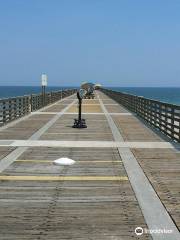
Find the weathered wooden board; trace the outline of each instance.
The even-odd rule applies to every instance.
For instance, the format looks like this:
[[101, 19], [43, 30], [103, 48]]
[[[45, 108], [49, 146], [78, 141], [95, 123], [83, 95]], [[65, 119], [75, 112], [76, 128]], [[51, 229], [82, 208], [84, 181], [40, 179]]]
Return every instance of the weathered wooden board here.
[[[0, 212], [1, 218], [0, 222], [1, 226], [0, 237], [4, 237], [4, 239], [22, 239], [24, 235], [26, 239], [60, 239], [75, 239], [118, 239], [122, 237], [125, 239], [134, 239], [135, 235], [134, 230], [137, 225], [147, 227], [136, 199], [130, 185], [129, 181], [100, 181], [96, 180], [96, 176], [127, 176], [121, 161], [119, 164], [120, 158], [117, 149], [96, 149], [96, 151], [92, 148], [83, 149], [42, 148], [29, 148], [19, 159], [34, 160], [34, 162], [24, 162], [16, 161], [7, 169], [2, 174], [11, 176], [24, 175], [26, 176], [31, 175], [43, 176], [47, 175], [82, 176], [94, 176], [94, 181], [46, 181], [7, 181], [1, 182], [0, 187], [1, 196], [0, 199]], [[52, 160], [63, 156], [67, 156], [76, 160], [76, 164], [69, 167], [63, 167], [55, 166], [50, 163], [39, 162], [40, 158], [45, 161]], [[143, 239], [151, 239], [150, 236], [143, 235]]]
[[10, 153], [16, 148], [13, 147], [0, 147], [0, 159], [4, 158], [6, 156]]
[[42, 115], [44, 116], [31, 115], [28, 119], [21, 121], [13, 126], [8, 128], [1, 131], [0, 132], [0, 139], [27, 139], [41, 127], [49, 121], [53, 116], [51, 115]]
[[[64, 148], [34, 147], [28, 149], [12, 164], [0, 174], [0, 176], [9, 176], [9, 181], [0, 181], [0, 239], [6, 240], [23, 239], [59, 239], [63, 240], [72, 239], [80, 240], [89, 239], [105, 240], [138, 239], [134, 232], [137, 226], [147, 228], [143, 215], [133, 191], [117, 149], [103, 148]], [[179, 217], [179, 155], [175, 150], [161, 149], [131, 149], [164, 205], [177, 225], [180, 226]], [[112, 141], [113, 137], [105, 116], [82, 114], [87, 121], [88, 129], [72, 129], [73, 121], [77, 116], [77, 105], [68, 110], [75, 113], [74, 115], [65, 114], [59, 119], [41, 136], [41, 140], [73, 140]], [[160, 137], [147, 128], [134, 116], [112, 116], [116, 124], [120, 128], [124, 139], [130, 141], [163, 141]], [[26, 139], [51, 119], [55, 115], [47, 114], [33, 115], [27, 120], [0, 132], [0, 138], [5, 139]], [[83, 111], [87, 112], [102, 113], [101, 105], [94, 105], [100, 101], [96, 100], [85, 100], [86, 104], [92, 103], [92, 105], [85, 105]], [[66, 167], [53, 165], [52, 161], [61, 157], [68, 157], [77, 161], [74, 165]], [[69, 99], [65, 99], [63, 103], [48, 107], [45, 111], [50, 112], [60, 112], [67, 105], [73, 102], [74, 96]], [[109, 112], [127, 112], [122, 106], [105, 105]], [[78, 181], [53, 181], [54, 176], [78, 177]], [[0, 158], [12, 151], [12, 148], [0, 147]], [[117, 177], [122, 176], [122, 180], [101, 180], [97, 177]], [[108, 96], [100, 94], [105, 104], [114, 103]], [[49, 180], [39, 181], [38, 176], [50, 177]], [[150, 235], [143, 234], [139, 239], [151, 239]], [[14, 181], [13, 176], [24, 176], [24, 179]], [[27, 176], [35, 176], [33, 181], [26, 180]], [[94, 177], [90, 181], [83, 177]]]
[[[99, 106], [97, 105], [85, 105], [87, 106], [82, 105], [82, 112], [87, 113], [102, 113], [102, 111], [100, 105]], [[73, 112], [78, 113], [78, 106], [77, 104], [73, 106], [67, 111], [69, 112]]]
[[85, 118], [86, 119], [87, 129], [76, 129], [71, 127], [74, 123], [74, 118], [77, 118], [77, 115], [71, 116], [73, 115], [65, 115], [60, 119], [50, 128], [46, 132], [41, 138], [43, 140], [92, 140], [97, 141], [95, 140], [104, 141], [106, 140], [109, 141], [113, 140], [111, 131], [108, 124], [103, 115], [89, 115], [83, 114], [83, 118]]
[[153, 142], [159, 142], [163, 141], [160, 137], [151, 130], [144, 125], [134, 116], [114, 116], [116, 115], [112, 116], [112, 117], [120, 131], [125, 141], [134, 141]]
[[149, 179], [152, 185], [158, 194], [158, 195], [176, 224], [180, 227], [180, 155], [173, 150], [167, 149], [163, 150], [145, 149], [144, 150], [140, 149], [133, 149], [133, 152], [136, 158], [143, 169], [146, 175]]

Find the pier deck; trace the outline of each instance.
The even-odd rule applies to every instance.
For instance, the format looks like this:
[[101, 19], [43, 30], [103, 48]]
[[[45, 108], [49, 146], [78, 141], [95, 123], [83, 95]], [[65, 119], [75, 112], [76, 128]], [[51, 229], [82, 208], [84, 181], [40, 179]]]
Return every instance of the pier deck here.
[[[97, 240], [164, 239], [180, 239], [178, 228], [180, 228], [180, 166], [178, 145], [174, 145], [162, 138], [145, 125], [134, 115], [103, 93], [96, 91], [96, 99], [83, 101], [83, 116], [86, 120], [88, 129], [72, 129], [73, 119], [77, 117], [77, 104], [75, 95], [68, 97], [15, 122], [11, 123], [0, 130], [0, 239], [7, 240], [37, 239], [44, 240], [64, 239], [82, 240], [86, 239]], [[136, 227], [141, 227], [145, 230], [162, 229], [172, 230], [172, 233], [161, 234], [153, 233], [145, 233], [138, 237], [134, 232]], [[53, 166], [53, 160], [61, 157], [69, 157], [76, 161], [75, 165], [67, 166]]]

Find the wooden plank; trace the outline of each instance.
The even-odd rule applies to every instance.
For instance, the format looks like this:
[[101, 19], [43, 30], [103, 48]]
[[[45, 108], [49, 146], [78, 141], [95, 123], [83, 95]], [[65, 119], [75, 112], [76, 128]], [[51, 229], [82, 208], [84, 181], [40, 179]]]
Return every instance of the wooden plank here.
[[160, 150], [154, 149], [146, 149], [145, 151], [134, 149], [133, 148], [133, 152], [136, 158], [143, 169], [146, 175], [149, 179], [152, 185], [158, 194], [161, 200], [166, 207], [167, 210], [176, 224], [180, 227], [180, 216], [179, 212], [180, 206], [179, 196], [180, 176], [180, 167], [179, 154], [172, 150], [167, 149], [163, 151], [159, 149]]

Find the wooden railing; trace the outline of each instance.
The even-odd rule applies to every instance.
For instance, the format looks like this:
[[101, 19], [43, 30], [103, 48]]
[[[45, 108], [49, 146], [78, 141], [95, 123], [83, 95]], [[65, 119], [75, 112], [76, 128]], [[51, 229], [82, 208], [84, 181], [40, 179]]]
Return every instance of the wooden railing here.
[[107, 89], [101, 89], [102, 93], [103, 92], [118, 102], [129, 110], [136, 113], [138, 116], [157, 129], [166, 135], [170, 138], [177, 142], [180, 142], [180, 106], [172, 104], [170, 104], [146, 98], [133, 95], [115, 91]]
[[30, 99], [30, 97], [28, 96], [23, 96], [21, 97], [17, 97], [5, 99], [1, 99], [0, 102], [0, 125], [2, 125], [16, 119], [21, 117], [29, 113]]
[[63, 98], [67, 97], [71, 95], [77, 91], [76, 89], [68, 89], [66, 90], [65, 90], [53, 92], [46, 93], [44, 96], [41, 94], [37, 95], [33, 94], [31, 96], [31, 111], [34, 111], [39, 109], [49, 104], [57, 101]]
[[24, 96], [10, 98], [4, 99], [0, 99], [0, 126], [4, 125], [29, 113], [37, 110], [41, 108], [73, 94], [78, 90], [74, 89], [66, 89], [68, 90], [64, 90], [53, 92], [47, 93], [43, 96], [42, 94], [35, 94]]

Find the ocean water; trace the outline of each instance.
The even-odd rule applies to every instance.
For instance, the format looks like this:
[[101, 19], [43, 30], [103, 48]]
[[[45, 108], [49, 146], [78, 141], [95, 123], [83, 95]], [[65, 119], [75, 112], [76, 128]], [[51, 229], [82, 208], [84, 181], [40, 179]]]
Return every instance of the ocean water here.
[[[37, 94], [41, 93], [41, 87], [39, 86], [0, 86], [0, 99], [5, 98], [20, 96], [33, 94]], [[55, 86], [53, 87], [47, 87], [46, 90], [48, 92], [53, 91], [57, 91], [62, 89], [73, 88], [75, 87], [63, 87]]]
[[179, 88], [171, 87], [132, 87], [108, 87], [113, 90], [114, 90], [131, 94], [146, 97], [144, 98], [148, 98], [158, 100], [160, 101], [178, 105], [180, 105], [180, 86]]
[[[110, 89], [127, 93], [145, 97], [147, 98], [154, 99], [165, 102], [173, 104], [180, 105], [180, 88], [171, 87], [167, 88], [161, 87], [150, 87], [152, 88], [146, 87], [107, 87]], [[0, 86], [0, 98], [5, 98], [19, 96], [28, 95], [34, 93], [32, 94], [37, 94], [41, 92], [41, 87], [35, 86]], [[76, 87], [65, 87], [55, 86], [53, 87], [47, 87], [47, 91], [57, 91], [61, 89], [74, 88]]]

